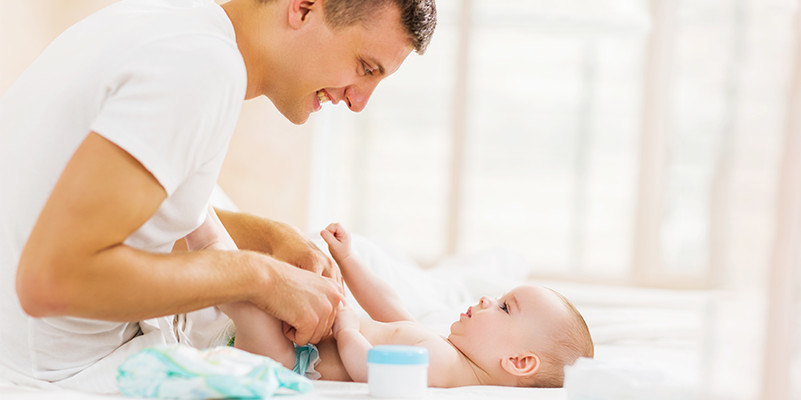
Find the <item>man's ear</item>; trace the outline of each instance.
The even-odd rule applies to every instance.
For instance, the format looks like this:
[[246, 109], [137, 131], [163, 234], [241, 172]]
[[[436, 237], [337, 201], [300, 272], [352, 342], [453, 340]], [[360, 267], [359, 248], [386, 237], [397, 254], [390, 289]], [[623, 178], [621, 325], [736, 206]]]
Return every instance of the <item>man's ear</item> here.
[[535, 353], [525, 353], [523, 354], [506, 357], [501, 363], [504, 370], [509, 374], [520, 377], [532, 376], [538, 371], [541, 365], [541, 360]]
[[300, 28], [308, 21], [310, 13], [314, 10], [315, 12], [322, 7], [323, 0], [289, 0], [288, 19], [289, 26], [296, 29]]

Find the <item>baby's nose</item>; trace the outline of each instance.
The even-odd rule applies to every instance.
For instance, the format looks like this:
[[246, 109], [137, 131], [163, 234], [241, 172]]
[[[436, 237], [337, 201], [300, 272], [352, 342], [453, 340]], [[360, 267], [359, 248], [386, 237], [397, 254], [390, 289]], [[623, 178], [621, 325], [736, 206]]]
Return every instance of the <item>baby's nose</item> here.
[[486, 308], [490, 306], [492, 303], [492, 299], [489, 298], [485, 296], [480, 299], [480, 305], [482, 308]]

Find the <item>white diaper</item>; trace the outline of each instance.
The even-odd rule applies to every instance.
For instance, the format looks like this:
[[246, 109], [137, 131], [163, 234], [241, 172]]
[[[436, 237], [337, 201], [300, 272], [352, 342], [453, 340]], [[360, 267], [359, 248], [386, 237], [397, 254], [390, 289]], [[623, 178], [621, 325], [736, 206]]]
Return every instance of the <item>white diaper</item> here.
[[318, 380], [321, 378], [321, 374], [315, 370], [315, 366], [320, 362], [319, 352], [316, 346], [312, 344], [308, 344], [303, 346], [299, 346], [295, 345], [296, 355], [296, 364], [293, 370], [296, 373], [303, 375], [307, 378], [313, 380]]

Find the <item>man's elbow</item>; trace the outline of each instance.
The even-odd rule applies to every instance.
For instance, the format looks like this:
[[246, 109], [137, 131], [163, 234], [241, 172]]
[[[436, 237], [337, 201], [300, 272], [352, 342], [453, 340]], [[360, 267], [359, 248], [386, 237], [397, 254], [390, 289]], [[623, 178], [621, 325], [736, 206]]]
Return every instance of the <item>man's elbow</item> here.
[[19, 302], [24, 312], [32, 317], [38, 318], [62, 315], [66, 307], [66, 302], [63, 295], [63, 284], [59, 284], [59, 279], [45, 269], [41, 268], [31, 268], [21, 261], [18, 270], [16, 281], [16, 291]]

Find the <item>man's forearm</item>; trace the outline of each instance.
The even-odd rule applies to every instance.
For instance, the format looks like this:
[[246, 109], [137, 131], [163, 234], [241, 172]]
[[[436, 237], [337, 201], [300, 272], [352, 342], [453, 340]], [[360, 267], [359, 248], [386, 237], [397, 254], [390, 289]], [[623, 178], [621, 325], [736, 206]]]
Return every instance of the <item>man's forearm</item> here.
[[312, 242], [302, 235], [300, 231], [290, 225], [257, 216], [242, 213], [219, 210], [215, 211], [238, 248], [256, 251], [269, 254], [277, 259], [305, 270], [313, 272], [332, 279], [341, 285], [342, 279], [339, 270], [331, 259], [320, 251]]
[[32, 291], [40, 293], [34, 297], [39, 300], [23, 305], [29, 313], [37, 317], [56, 316], [71, 316], [105, 320], [132, 321], [191, 311], [231, 301], [248, 300], [256, 289], [270, 286], [270, 268], [257, 268], [258, 263], [273, 261], [267, 256], [252, 252], [236, 252], [209, 250], [177, 254], [154, 254], [134, 249], [124, 245], [118, 245], [99, 252], [91, 257], [66, 261], [62, 264], [45, 270], [21, 272], [39, 274], [35, 279], [26, 279], [25, 275], [18, 279], [18, 291]]
[[288, 238], [297, 239], [302, 239], [302, 235], [290, 225], [282, 223], [265, 218], [245, 213], [216, 209], [217, 214], [228, 232], [236, 244], [238, 248], [272, 254], [277, 243], [280, 243]]

